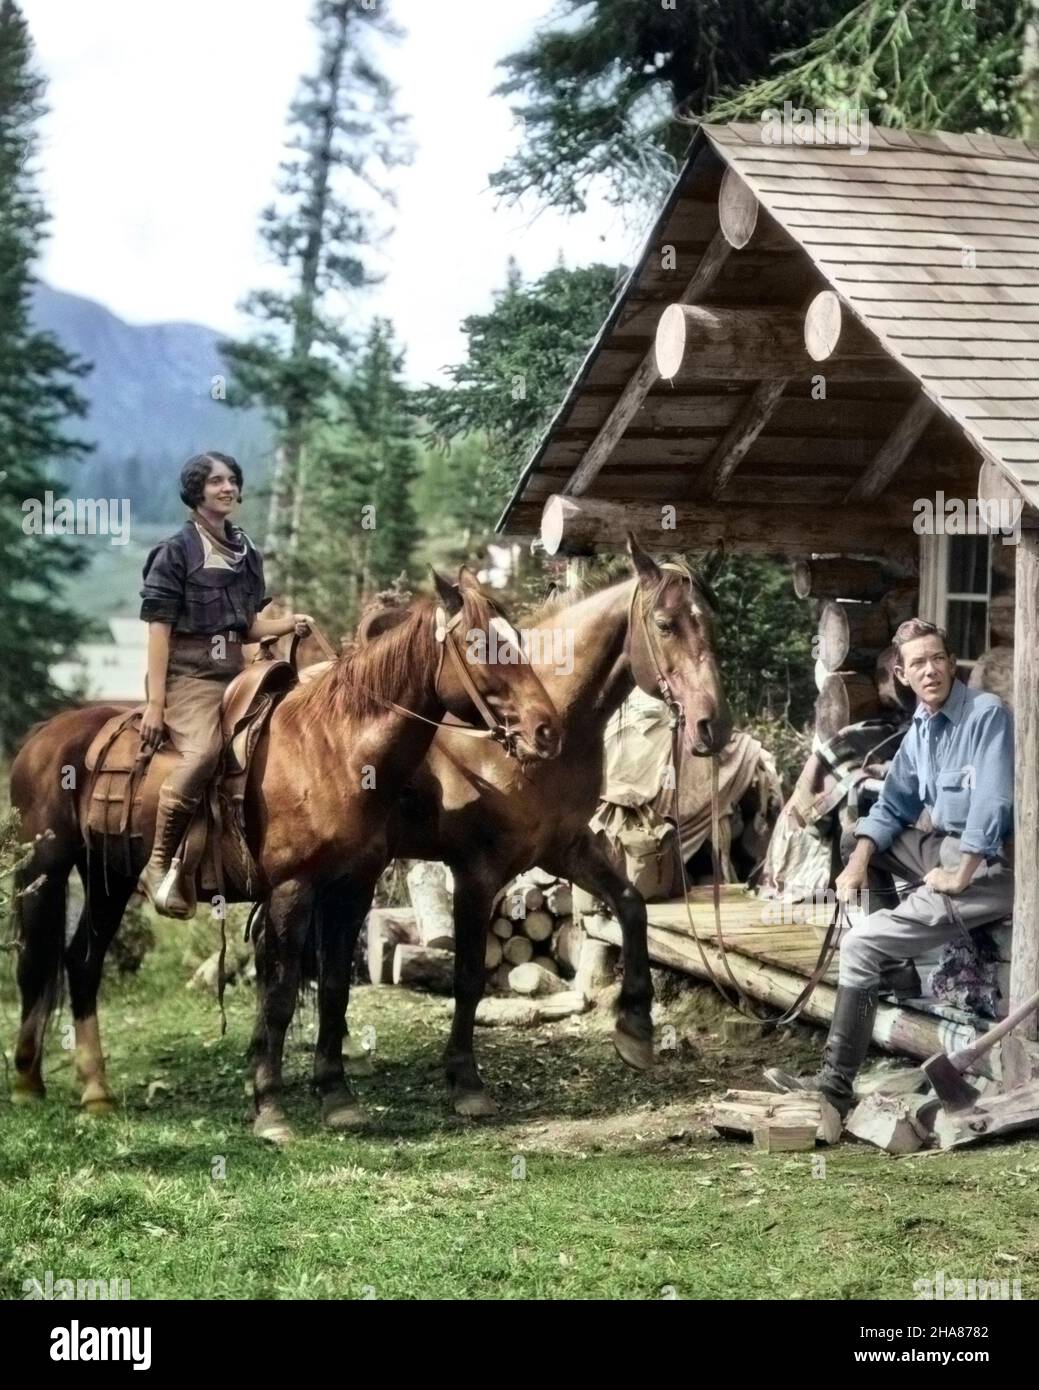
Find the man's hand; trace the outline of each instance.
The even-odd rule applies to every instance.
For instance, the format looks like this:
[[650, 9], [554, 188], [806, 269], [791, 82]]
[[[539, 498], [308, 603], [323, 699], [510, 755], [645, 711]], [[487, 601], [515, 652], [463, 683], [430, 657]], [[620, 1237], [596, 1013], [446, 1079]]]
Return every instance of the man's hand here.
[[868, 880], [868, 863], [855, 852], [850, 859], [847, 865], [837, 879], [835, 884], [836, 894], [839, 902], [846, 903], [853, 901], [866, 885]]
[[157, 702], [149, 701], [146, 706], [141, 721], [140, 730], [141, 746], [142, 750], [148, 748], [154, 751], [161, 743], [165, 732], [164, 719], [164, 704]]
[[936, 866], [925, 875], [923, 883], [938, 893], [955, 896], [963, 892], [971, 879], [969, 874], [965, 877], [962, 869], [949, 870]]
[[314, 623], [313, 618], [309, 615], [301, 613], [294, 613], [286, 620], [285, 635], [294, 634], [302, 638], [309, 635]]

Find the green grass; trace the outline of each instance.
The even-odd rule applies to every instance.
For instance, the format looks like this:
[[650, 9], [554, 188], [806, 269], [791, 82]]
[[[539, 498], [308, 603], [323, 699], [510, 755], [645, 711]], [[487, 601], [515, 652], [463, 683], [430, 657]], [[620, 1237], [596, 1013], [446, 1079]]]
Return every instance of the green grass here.
[[[358, 989], [351, 1013], [355, 1037], [368, 1024], [377, 1030], [376, 1074], [355, 1083], [373, 1119], [368, 1134], [338, 1137], [321, 1131], [306, 1082], [314, 1020], [308, 1011], [288, 1046], [288, 1108], [300, 1138], [284, 1151], [264, 1147], [249, 1134], [243, 1058], [254, 1002], [248, 986], [228, 993], [228, 1035], [221, 1040], [214, 1002], [185, 989], [184, 929], [162, 923], [159, 944], [136, 977], [107, 980], [101, 1018], [111, 1078], [123, 1104], [119, 1117], [92, 1121], [76, 1111], [70, 1055], [60, 1047], [64, 1014], [50, 1037], [47, 1101], [28, 1109], [0, 1101], [0, 1296], [17, 1298], [32, 1277], [129, 1279], [134, 1298], [661, 1298], [669, 1288], [680, 1298], [907, 1298], [920, 1277], [1020, 1278], [1026, 1299], [1039, 1290], [1039, 1142], [897, 1161], [851, 1143], [825, 1153], [825, 1177], [813, 1176], [812, 1155], [767, 1155], [710, 1137], [695, 1117], [694, 1102], [728, 1084], [754, 1085], [758, 1066], [778, 1044], [726, 1045], [718, 1034], [721, 1011], [699, 988], [662, 1007], [661, 1022], [673, 1021], [679, 1042], [646, 1078], [625, 1070], [609, 1044], [606, 1022], [593, 1016], [533, 1032], [479, 1030], [480, 1061], [504, 1112], [500, 1120], [476, 1126], [453, 1118], [446, 1103], [438, 1061], [447, 1027], [444, 1003], [394, 990]], [[0, 1016], [7, 1047], [14, 1033], [15, 1002], [5, 981]], [[818, 1043], [794, 1038], [780, 1052], [796, 1064]]]

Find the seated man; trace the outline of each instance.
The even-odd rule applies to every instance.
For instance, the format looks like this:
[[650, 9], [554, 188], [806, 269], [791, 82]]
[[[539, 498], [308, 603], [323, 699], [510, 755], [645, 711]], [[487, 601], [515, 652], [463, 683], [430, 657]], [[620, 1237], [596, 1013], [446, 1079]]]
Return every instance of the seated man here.
[[[841, 939], [837, 998], [820, 1074], [803, 1079], [769, 1068], [764, 1075], [778, 1090], [820, 1090], [844, 1116], [853, 1102], [853, 1081], [870, 1045], [881, 972], [889, 962], [915, 958], [973, 928], [1005, 918], [1013, 908], [1013, 848], [1012, 841], [1014, 766], [1012, 715], [994, 694], [969, 689], [955, 677], [956, 657], [948, 651], [945, 631], [916, 617], [902, 624], [893, 638], [899, 653], [896, 676], [919, 700], [912, 722], [887, 774], [877, 804], [854, 828], [854, 849], [835, 885], [839, 900], [848, 904], [866, 888], [875, 867], [889, 871], [900, 886], [887, 892], [890, 905], [872, 911], [880, 889], [865, 894], [868, 916]], [[933, 828], [914, 828], [925, 808]]]

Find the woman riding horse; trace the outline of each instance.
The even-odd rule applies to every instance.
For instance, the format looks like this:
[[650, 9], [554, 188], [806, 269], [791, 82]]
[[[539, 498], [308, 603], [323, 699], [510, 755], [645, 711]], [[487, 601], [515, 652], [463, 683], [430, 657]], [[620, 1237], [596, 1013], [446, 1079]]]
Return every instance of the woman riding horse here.
[[194, 907], [180, 885], [175, 855], [198, 803], [215, 771], [221, 754], [220, 708], [226, 686], [242, 670], [242, 642], [292, 633], [306, 635], [311, 620], [303, 613], [272, 620], [257, 616], [267, 604], [262, 558], [244, 531], [230, 519], [242, 496], [243, 471], [234, 458], [212, 450], [189, 459], [180, 473], [180, 496], [191, 513], [181, 530], [152, 550], [145, 564], [140, 618], [148, 624], [147, 706], [141, 723], [142, 745], [155, 750], [167, 736], [180, 761], [161, 788], [152, 853], [139, 882], [160, 914], [183, 919], [194, 915]]

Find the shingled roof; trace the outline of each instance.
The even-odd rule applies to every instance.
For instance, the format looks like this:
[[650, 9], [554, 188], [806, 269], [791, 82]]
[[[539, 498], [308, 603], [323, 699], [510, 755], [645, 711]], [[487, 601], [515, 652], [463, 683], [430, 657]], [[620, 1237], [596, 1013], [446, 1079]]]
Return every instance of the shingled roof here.
[[[834, 375], [825, 403], [812, 400], [808, 379], [791, 378], [741, 457], [737, 472], [715, 498], [840, 504], [891, 438], [922, 391], [936, 407], [884, 487], [888, 501], [941, 479], [933, 460], [944, 460], [950, 485], [963, 487], [977, 471], [978, 455], [996, 464], [1031, 505], [1039, 508], [1039, 145], [989, 136], [911, 133], [871, 127], [866, 151], [835, 142], [804, 145], [765, 144], [761, 126], [738, 124], [698, 129], [690, 155], [600, 333], [500, 520], [498, 529], [531, 532], [548, 494], [572, 491], [590, 498], [633, 500], [672, 496], [701, 500], [697, 478], [716, 475], [719, 452], [753, 403], [753, 381], [712, 372], [709, 380], [653, 381], [636, 413], [603, 455], [603, 429], [627, 385], [645, 365], [661, 311], [676, 299], [714, 307], [798, 309], [827, 287], [885, 350], [888, 370]], [[709, 275], [705, 268], [718, 243], [718, 192], [727, 170], [747, 187], [764, 211], [751, 240]], [[578, 472], [595, 444], [597, 464]], [[661, 251], [676, 248], [673, 269]], [[699, 274], [705, 289], [690, 294]]]

